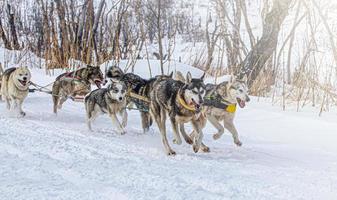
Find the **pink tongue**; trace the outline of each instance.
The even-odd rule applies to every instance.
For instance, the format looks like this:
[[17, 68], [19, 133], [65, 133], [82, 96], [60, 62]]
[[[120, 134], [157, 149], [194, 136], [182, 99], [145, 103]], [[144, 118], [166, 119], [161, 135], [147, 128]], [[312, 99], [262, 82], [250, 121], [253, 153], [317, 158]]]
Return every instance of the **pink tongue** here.
[[241, 108], [245, 107], [245, 101], [240, 101], [240, 103], [239, 103]]

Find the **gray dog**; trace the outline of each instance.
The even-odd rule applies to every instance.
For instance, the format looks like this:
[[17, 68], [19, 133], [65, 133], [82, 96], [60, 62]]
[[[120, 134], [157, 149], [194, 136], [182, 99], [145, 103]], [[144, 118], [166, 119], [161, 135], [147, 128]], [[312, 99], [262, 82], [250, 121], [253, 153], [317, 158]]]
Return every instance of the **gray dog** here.
[[[188, 72], [185, 82], [170, 79], [158, 80], [150, 94], [151, 98], [150, 111], [158, 126], [162, 135], [162, 139], [167, 155], [174, 155], [175, 153], [169, 145], [166, 135], [166, 115], [168, 114], [173, 128], [174, 136], [173, 142], [180, 145], [182, 142], [180, 136], [179, 127], [182, 135], [187, 143], [192, 144], [194, 152], [198, 152], [200, 147], [203, 136], [202, 129], [200, 125], [199, 118], [202, 110], [203, 98], [205, 94], [205, 86], [203, 82], [204, 75], [199, 79], [192, 79], [191, 74]], [[190, 122], [191, 122], [196, 133], [192, 140], [185, 132], [183, 124]]]
[[[118, 132], [122, 135], [126, 133], [124, 128], [125, 128], [127, 122], [126, 101], [125, 94], [126, 96], [126, 87], [124, 83], [120, 82], [114, 82], [107, 87], [108, 88], [103, 88], [95, 90], [88, 94], [85, 98], [85, 106], [87, 119], [87, 123], [89, 130], [92, 130], [91, 123], [98, 115], [103, 114], [108, 114], [110, 117], [114, 126], [116, 127]], [[123, 120], [121, 124], [117, 117], [117, 113], [121, 115]]]

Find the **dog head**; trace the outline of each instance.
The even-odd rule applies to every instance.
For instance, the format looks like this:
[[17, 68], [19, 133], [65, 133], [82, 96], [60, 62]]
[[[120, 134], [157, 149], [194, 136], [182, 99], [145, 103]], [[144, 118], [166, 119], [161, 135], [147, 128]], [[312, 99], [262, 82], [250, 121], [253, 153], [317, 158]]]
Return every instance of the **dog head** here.
[[116, 65], [112, 65], [114, 66], [110, 66], [106, 72], [106, 77], [111, 79], [120, 80], [124, 74], [124, 73], [121, 68]]
[[183, 86], [184, 93], [184, 97], [186, 102], [189, 106], [193, 106], [196, 110], [196, 111], [200, 111], [202, 107], [204, 95], [205, 95], [205, 85], [203, 81], [205, 76], [205, 74], [202, 75], [202, 77], [197, 79], [193, 78], [192, 77], [190, 72], [188, 72], [186, 76], [185, 83], [184, 88]]
[[123, 82], [119, 81], [115, 81], [110, 84], [107, 89], [108, 89], [108, 94], [110, 97], [112, 99], [118, 102], [121, 102], [125, 100], [125, 96], [127, 91], [127, 87], [126, 86]]
[[98, 88], [101, 88], [101, 84], [102, 84], [104, 79], [102, 71], [101, 71], [99, 66], [94, 66], [88, 65], [87, 68], [87, 72], [88, 80], [89, 80], [91, 84], [95, 84]]
[[246, 103], [250, 101], [250, 99], [248, 95], [247, 76], [246, 76], [240, 80], [236, 79], [236, 77], [235, 76], [231, 76], [231, 80], [229, 82], [229, 95], [232, 102], [238, 103], [238, 104], [241, 108], [245, 107]]
[[13, 76], [15, 85], [19, 88], [23, 89], [27, 89], [28, 88], [31, 77], [31, 74], [28, 68], [26, 67], [18, 67], [14, 72]]

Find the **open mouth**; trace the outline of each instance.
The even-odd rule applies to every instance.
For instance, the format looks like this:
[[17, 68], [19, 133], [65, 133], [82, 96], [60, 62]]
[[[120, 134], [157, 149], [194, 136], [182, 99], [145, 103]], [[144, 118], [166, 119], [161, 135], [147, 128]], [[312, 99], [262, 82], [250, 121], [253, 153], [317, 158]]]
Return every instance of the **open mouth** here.
[[246, 104], [245, 105], [245, 101], [244, 101], [239, 98], [237, 98], [237, 101], [240, 107], [243, 108], [244, 108]]
[[95, 85], [99, 88], [101, 88], [102, 81], [99, 79], [95, 79], [94, 81]]
[[22, 84], [20, 85], [26, 86], [28, 82], [25, 80], [20, 80], [18, 81]]
[[200, 111], [201, 107], [201, 105], [197, 103], [196, 102], [193, 98], [190, 104], [190, 106], [194, 107], [196, 110], [196, 111]]

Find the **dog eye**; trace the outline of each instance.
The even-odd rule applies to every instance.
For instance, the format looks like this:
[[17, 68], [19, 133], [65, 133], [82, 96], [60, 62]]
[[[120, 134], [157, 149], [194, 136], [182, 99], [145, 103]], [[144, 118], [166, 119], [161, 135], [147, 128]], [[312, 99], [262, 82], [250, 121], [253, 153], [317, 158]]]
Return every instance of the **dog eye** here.
[[200, 93], [203, 94], [204, 92], [204, 90], [201, 90]]
[[19, 76], [23, 76], [23, 74], [19, 74]]
[[198, 92], [194, 90], [191, 91], [195, 94], [198, 94]]
[[116, 89], [112, 90], [116, 93], [118, 93], [118, 89]]
[[242, 93], [244, 91], [242, 89], [238, 89], [240, 90], [238, 91]]

